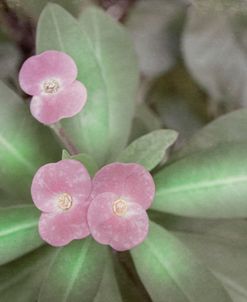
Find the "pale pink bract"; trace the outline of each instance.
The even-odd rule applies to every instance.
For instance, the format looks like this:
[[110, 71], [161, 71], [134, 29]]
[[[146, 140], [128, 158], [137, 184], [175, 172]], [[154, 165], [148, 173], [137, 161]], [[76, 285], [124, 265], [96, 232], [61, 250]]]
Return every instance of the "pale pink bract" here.
[[31, 101], [31, 113], [40, 122], [47, 125], [54, 124], [63, 118], [72, 117], [82, 110], [87, 100], [87, 92], [85, 87], [81, 82], [76, 81], [77, 73], [77, 68], [75, 63], [71, 57], [65, 53], [53, 50], [49, 50], [37, 55], [31, 57], [24, 62], [19, 73], [19, 82], [21, 87], [25, 92], [33, 97]]
[[63, 246], [75, 239], [81, 239], [89, 235], [89, 230], [87, 222], [87, 213], [89, 202], [89, 197], [92, 187], [92, 181], [85, 167], [78, 161], [67, 159], [69, 160], [62, 160], [56, 163], [47, 164], [41, 167], [36, 173], [32, 181], [31, 192], [34, 203], [42, 212], [39, 224], [39, 233], [43, 240], [54, 246]]
[[109, 245], [117, 251], [122, 251], [130, 249], [139, 244], [144, 240], [148, 233], [148, 217], [145, 210], [150, 206], [154, 198], [155, 190], [155, 186], [151, 174], [145, 168], [138, 164], [112, 163], [102, 168], [95, 176], [93, 180], [93, 187], [91, 195], [92, 200], [89, 206], [87, 218], [90, 231], [95, 240], [100, 243]]

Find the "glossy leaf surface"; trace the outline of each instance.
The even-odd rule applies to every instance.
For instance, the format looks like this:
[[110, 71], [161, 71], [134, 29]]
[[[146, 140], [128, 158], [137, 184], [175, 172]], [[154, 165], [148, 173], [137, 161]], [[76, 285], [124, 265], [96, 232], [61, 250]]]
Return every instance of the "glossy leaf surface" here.
[[231, 300], [221, 284], [217, 280], [214, 275], [197, 261], [186, 247], [170, 233], [156, 224], [151, 223], [150, 233], [147, 239], [138, 247], [131, 251], [138, 272], [153, 301], [158, 302], [164, 301], [164, 296], [167, 301], [185, 302], [183, 301], [196, 302], [210, 302], [214, 301], [231, 302]]
[[108, 160], [114, 158], [125, 145], [130, 132], [132, 119], [134, 115], [134, 100], [137, 87], [138, 75], [136, 57], [130, 40], [124, 28], [115, 22], [103, 12], [95, 8], [89, 8], [83, 12], [78, 23], [73, 17], [60, 7], [54, 4], [48, 4], [42, 13], [39, 21], [37, 33], [37, 52], [39, 53], [48, 49], [54, 49], [66, 52], [75, 60], [78, 68], [78, 79], [85, 84], [88, 92], [88, 100], [85, 108], [77, 115], [73, 118], [64, 120], [62, 123], [66, 132], [79, 150], [81, 152], [89, 154], [95, 158], [97, 163], [101, 165]]
[[247, 187], [247, 163], [246, 152], [247, 144], [224, 144], [220, 145], [216, 148], [199, 152], [170, 164], [155, 175], [154, 179], [156, 184], [156, 197], [154, 202], [152, 208], [157, 210], [185, 216], [211, 218], [239, 218], [247, 216], [247, 205], [246, 201]]
[[33, 250], [43, 244], [43, 242], [39, 235], [38, 230], [38, 222], [40, 213], [34, 206], [30, 205], [23, 205], [21, 206], [17, 206], [2, 208], [0, 208], [0, 264], [3, 264], [23, 255], [28, 252]]

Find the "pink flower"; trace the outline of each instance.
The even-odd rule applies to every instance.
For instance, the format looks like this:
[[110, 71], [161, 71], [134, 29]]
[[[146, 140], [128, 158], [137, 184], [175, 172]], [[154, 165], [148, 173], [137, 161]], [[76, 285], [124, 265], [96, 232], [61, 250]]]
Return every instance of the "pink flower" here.
[[42, 212], [39, 223], [39, 233], [43, 240], [54, 246], [64, 246], [74, 239], [80, 239], [89, 235], [89, 230], [86, 217], [89, 203], [89, 196], [91, 192], [92, 184], [90, 177], [86, 169], [79, 161], [73, 160], [62, 160], [56, 163], [47, 164], [41, 167], [36, 173], [33, 179], [31, 190], [32, 197], [35, 204]]
[[150, 206], [155, 194], [155, 186], [151, 174], [138, 164], [133, 164], [113, 163], [102, 168], [96, 175], [93, 180], [93, 188], [91, 196], [92, 201], [89, 206], [87, 218], [90, 231], [95, 240], [103, 244], [107, 244], [116, 250], [121, 251], [127, 250], [141, 243], [147, 235], [148, 231], [148, 217], [145, 210]]
[[34, 117], [42, 123], [49, 125], [55, 123], [61, 119], [64, 118], [73, 116], [80, 112], [85, 104], [87, 97], [86, 89], [82, 83], [76, 80], [77, 74], [77, 68], [72, 58], [66, 54], [58, 51], [50, 50], [42, 53], [42, 54], [33, 56], [26, 60], [22, 66], [19, 75], [20, 86], [25, 92], [33, 97], [31, 101], [31, 112]]

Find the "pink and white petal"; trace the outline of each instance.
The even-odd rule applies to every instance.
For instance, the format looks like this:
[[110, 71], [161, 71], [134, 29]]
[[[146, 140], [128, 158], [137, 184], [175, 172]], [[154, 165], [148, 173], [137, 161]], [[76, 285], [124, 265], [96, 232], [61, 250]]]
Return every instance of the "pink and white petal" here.
[[62, 160], [56, 163], [47, 164], [41, 167], [36, 173], [33, 179], [31, 188], [31, 192], [33, 201], [37, 207], [41, 210], [45, 212], [50, 212], [58, 210], [58, 203], [57, 203], [59, 195], [65, 193], [69, 194], [72, 198], [73, 205], [78, 203], [87, 205], [89, 201], [88, 200], [89, 195], [91, 191], [92, 185], [91, 179], [86, 169], [79, 161], [73, 160]]
[[77, 69], [76, 65], [74, 61], [70, 56], [63, 52], [53, 50], [49, 50], [37, 55], [33, 56], [26, 60], [23, 64], [20, 71], [19, 76], [19, 82], [21, 87], [27, 94], [32, 95], [39, 95], [42, 91], [42, 83], [48, 80], [54, 79], [59, 81], [61, 86], [64, 87], [68, 86], [76, 79], [77, 75]]
[[66, 245], [70, 242], [75, 239], [81, 239], [86, 237], [90, 234], [88, 226], [86, 217], [87, 213], [87, 206], [72, 206], [72, 208], [66, 211], [58, 213], [42, 213], [39, 223], [39, 233], [42, 239], [48, 243], [53, 246], [62, 246]]
[[112, 192], [118, 195], [126, 198], [131, 201], [136, 202], [140, 204], [146, 209], [150, 206], [154, 198], [155, 191], [155, 187], [153, 179], [150, 173], [141, 165], [132, 163], [128, 164], [124, 163], [114, 163], [107, 165], [97, 172], [93, 180], [93, 188], [92, 197], [96, 196], [101, 193], [106, 192]]
[[93, 199], [89, 206], [87, 218], [88, 218], [88, 223], [91, 234], [98, 243], [111, 245], [110, 246], [118, 251], [128, 250], [141, 243], [146, 237], [148, 233], [149, 223], [147, 213], [139, 204], [131, 202], [127, 202], [128, 208], [126, 214], [122, 216], [117, 216], [113, 211], [113, 202], [117, 199], [117, 195], [112, 193], [102, 193]]
[[132, 164], [132, 170], [131, 174], [127, 177], [125, 181], [124, 192], [126, 196], [130, 196], [132, 201], [133, 201], [140, 204], [144, 209], [148, 209], [150, 207], [155, 195], [155, 185], [152, 177], [150, 173], [142, 166], [138, 164]]
[[56, 94], [52, 95], [46, 95], [34, 96], [31, 101], [30, 109], [33, 116], [40, 122], [44, 124], [49, 125], [53, 124], [64, 118], [72, 117], [81, 111], [85, 104], [87, 99], [87, 91], [84, 85], [80, 81], [75, 81], [74, 83], [62, 90]]
[[99, 170], [96, 174], [93, 179], [93, 188], [92, 197], [94, 197], [98, 195], [99, 194], [106, 192], [111, 192], [116, 194], [121, 197], [124, 193], [124, 184], [125, 180], [128, 175], [131, 168], [132, 167], [128, 164], [120, 163], [112, 163], [105, 166]]

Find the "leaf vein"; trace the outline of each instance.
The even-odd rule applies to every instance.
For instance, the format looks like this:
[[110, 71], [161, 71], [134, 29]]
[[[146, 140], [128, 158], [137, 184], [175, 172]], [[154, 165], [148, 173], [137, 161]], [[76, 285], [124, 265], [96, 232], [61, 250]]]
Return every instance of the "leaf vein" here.
[[201, 182], [193, 184], [179, 186], [174, 188], [166, 188], [161, 191], [163, 193], [178, 193], [186, 191], [195, 190], [201, 190], [216, 187], [228, 185], [231, 185], [244, 182], [247, 182], [247, 176], [237, 176], [239, 177], [234, 177], [226, 179], [217, 180]]

